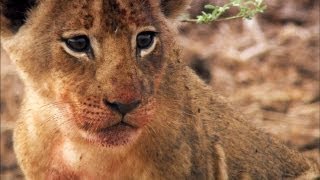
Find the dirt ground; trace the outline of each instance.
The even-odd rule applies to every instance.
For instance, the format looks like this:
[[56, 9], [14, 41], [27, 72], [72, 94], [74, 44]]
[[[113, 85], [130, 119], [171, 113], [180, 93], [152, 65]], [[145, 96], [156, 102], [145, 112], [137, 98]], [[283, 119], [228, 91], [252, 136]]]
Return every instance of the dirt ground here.
[[[250, 21], [237, 20], [207, 25], [200, 25], [184, 24], [181, 28], [181, 39], [186, 50], [186, 60], [212, 85], [214, 90], [229, 98], [238, 109], [246, 115], [257, 126], [278, 137], [291, 147], [299, 150], [307, 157], [319, 163], [320, 138], [320, 96], [319, 81], [320, 77], [319, 42], [319, 1], [313, 0], [290, 1], [266, 0], [268, 7], [266, 12]], [[198, 14], [202, 5], [194, 3], [190, 14]], [[202, 3], [211, 2], [223, 3], [223, 0], [209, 0]]]
[[[278, 137], [291, 147], [299, 150], [310, 160], [320, 163], [319, 151], [320, 147], [320, 108], [320, 88], [319, 82], [320, 78], [319, 23], [319, 0], [284, 1], [278, 0], [266, 0], [268, 8], [265, 14], [255, 17], [252, 21], [237, 20], [215, 23], [208, 25], [199, 25], [188, 23], [182, 23], [180, 30], [180, 39], [186, 50], [185, 59], [215, 90], [230, 99], [237, 108], [246, 115], [248, 119], [264, 130]], [[12, 132], [22, 99], [23, 91], [23, 86], [15, 71], [15, 66], [11, 64], [5, 53], [1, 50], [1, 170], [1, 179], [22, 179], [22, 175], [17, 165], [12, 148]], [[207, 2], [216, 3], [223, 3], [223, 0], [194, 0], [190, 10], [191, 16], [199, 13], [203, 4]]]

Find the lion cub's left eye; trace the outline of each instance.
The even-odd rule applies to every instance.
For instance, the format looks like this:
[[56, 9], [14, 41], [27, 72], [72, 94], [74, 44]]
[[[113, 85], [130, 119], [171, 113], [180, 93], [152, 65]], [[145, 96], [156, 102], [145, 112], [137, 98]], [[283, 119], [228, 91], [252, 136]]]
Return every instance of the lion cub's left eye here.
[[154, 42], [154, 37], [155, 39], [156, 32], [146, 31], [144, 32], [142, 32], [137, 35], [136, 39], [137, 47], [141, 50], [150, 48]]
[[66, 39], [65, 42], [67, 46], [67, 47], [73, 51], [78, 52], [86, 52], [90, 50], [90, 41], [88, 37], [83, 35], [84, 36], [78, 36]]

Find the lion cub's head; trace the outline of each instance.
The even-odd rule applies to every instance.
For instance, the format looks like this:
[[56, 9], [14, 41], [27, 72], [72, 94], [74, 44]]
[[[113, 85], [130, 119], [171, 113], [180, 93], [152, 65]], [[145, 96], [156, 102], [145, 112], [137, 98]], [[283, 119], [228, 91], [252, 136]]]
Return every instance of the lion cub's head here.
[[[189, 0], [138, 0], [134, 1], [124, 0], [29, 0], [22, 1], [14, 0], [1, 0], [1, 29], [3, 45], [17, 65], [28, 90], [45, 102], [59, 110], [54, 114], [56, 123], [60, 130], [68, 135], [77, 136], [88, 141], [94, 142], [108, 146], [115, 146], [125, 144], [137, 137], [144, 125], [152, 121], [157, 100], [156, 95], [162, 79], [166, 74], [166, 68], [175, 66], [177, 59], [177, 50], [174, 29], [171, 25], [175, 20], [179, 12], [187, 6]], [[26, 99], [31, 98], [28, 93]]]

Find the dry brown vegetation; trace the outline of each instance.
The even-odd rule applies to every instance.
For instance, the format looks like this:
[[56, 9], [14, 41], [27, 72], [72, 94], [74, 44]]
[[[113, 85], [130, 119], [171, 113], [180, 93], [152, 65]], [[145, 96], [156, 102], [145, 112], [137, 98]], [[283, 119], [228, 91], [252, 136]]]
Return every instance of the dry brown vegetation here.
[[[320, 78], [319, 41], [319, 1], [315, 0], [285, 1], [277, 0], [266, 0], [268, 9], [266, 13], [257, 17], [252, 21], [233, 20], [233, 21], [215, 23], [211, 25], [199, 25], [187, 23], [181, 25], [181, 40], [186, 49], [186, 60], [195, 66], [199, 66], [201, 72], [210, 82], [214, 89], [229, 98], [239, 110], [243, 112], [251, 121], [264, 130], [277, 136], [290, 146], [299, 150], [313, 161], [320, 163], [319, 155], [320, 97], [319, 82]], [[1, 50], [1, 179], [18, 179], [22, 178], [21, 174], [16, 163], [12, 148], [12, 132], [22, 98], [23, 92], [23, 86], [17, 75], [14, 67], [5, 53]], [[210, 2], [223, 4], [223, 0], [216, 0], [202, 1], [198, 0], [193, 3], [190, 12], [193, 16], [199, 12], [203, 3]]]

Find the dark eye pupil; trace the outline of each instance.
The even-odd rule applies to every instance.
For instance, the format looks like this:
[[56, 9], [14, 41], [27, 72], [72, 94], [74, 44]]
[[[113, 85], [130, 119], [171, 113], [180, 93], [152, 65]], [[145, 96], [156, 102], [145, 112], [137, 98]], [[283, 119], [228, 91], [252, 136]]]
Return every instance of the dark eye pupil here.
[[78, 52], [84, 52], [88, 50], [89, 46], [89, 39], [85, 36], [78, 36], [80, 37], [76, 37], [68, 39], [66, 41], [67, 46], [72, 50]]
[[137, 38], [136, 42], [137, 40], [137, 47], [140, 49], [145, 49], [149, 48], [152, 44], [154, 40], [154, 33], [150, 32], [143, 32], [139, 34], [138, 34]]

